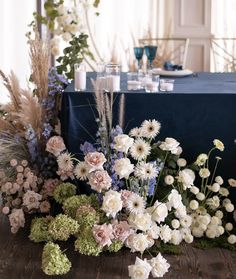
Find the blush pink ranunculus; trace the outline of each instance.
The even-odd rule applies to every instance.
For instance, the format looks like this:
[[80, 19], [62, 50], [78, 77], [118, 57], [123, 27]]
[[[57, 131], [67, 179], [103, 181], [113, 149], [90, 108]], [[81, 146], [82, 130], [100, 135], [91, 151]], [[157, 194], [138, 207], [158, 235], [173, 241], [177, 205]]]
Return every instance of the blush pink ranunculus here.
[[119, 193], [121, 193], [121, 199], [123, 203], [123, 206], [126, 207], [127, 206], [127, 202], [132, 195], [133, 193], [131, 191], [127, 190], [123, 190]]
[[100, 170], [103, 169], [103, 164], [107, 161], [103, 153], [97, 152], [91, 152], [87, 154], [84, 159], [87, 164], [88, 164], [89, 168], [89, 172], [92, 172], [96, 170]]
[[100, 193], [103, 191], [101, 190], [108, 190], [111, 186], [112, 179], [111, 178], [108, 174], [107, 171], [103, 170], [98, 170], [94, 172], [92, 172], [89, 176], [89, 183], [92, 189]]
[[59, 136], [54, 136], [50, 138], [47, 143], [46, 147], [46, 151], [47, 151], [57, 157], [57, 156], [61, 155], [59, 154], [66, 149], [66, 147], [64, 143], [63, 138]]
[[92, 230], [95, 241], [102, 247], [107, 246], [105, 245], [109, 246], [113, 243], [112, 242], [111, 240], [114, 238], [113, 233], [113, 229], [111, 224], [105, 224], [101, 225], [94, 225], [93, 230]]

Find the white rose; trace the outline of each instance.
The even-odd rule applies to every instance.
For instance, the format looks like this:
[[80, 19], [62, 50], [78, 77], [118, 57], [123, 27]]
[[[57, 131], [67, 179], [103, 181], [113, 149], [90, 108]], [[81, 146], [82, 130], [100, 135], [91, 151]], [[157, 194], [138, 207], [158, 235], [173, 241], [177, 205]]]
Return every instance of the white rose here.
[[102, 210], [106, 213], [107, 216], [110, 217], [115, 218], [116, 214], [122, 209], [122, 204], [121, 195], [119, 192], [111, 190], [107, 191], [109, 192], [106, 192], [103, 198]]
[[120, 152], [127, 153], [130, 147], [133, 145], [134, 139], [128, 136], [129, 135], [121, 134], [123, 135], [119, 135], [114, 138], [115, 143], [114, 148], [116, 150]]
[[165, 258], [164, 259], [160, 253], [155, 257], [148, 261], [150, 264], [152, 268], [151, 272], [153, 277], [155, 278], [158, 277], [163, 277], [166, 272], [168, 272], [168, 270], [170, 266], [168, 262], [167, 262]]
[[141, 233], [137, 234], [133, 234], [128, 237], [126, 241], [126, 246], [131, 249], [131, 252], [138, 252], [142, 253], [147, 249], [151, 247], [154, 243], [154, 240], [153, 242], [149, 241], [151, 240], [149, 236], [145, 234]]
[[151, 228], [152, 222], [151, 215], [148, 213], [145, 213], [141, 214], [130, 214], [129, 218], [128, 216], [128, 221], [132, 228], [137, 229], [135, 230], [140, 230], [145, 232]]
[[149, 236], [153, 239], [158, 239], [159, 237], [160, 231], [160, 227], [157, 226], [156, 222], [152, 222], [151, 227], [148, 231], [147, 233], [148, 235]]
[[189, 169], [185, 169], [180, 171], [178, 177], [178, 181], [182, 183], [183, 185], [183, 189], [186, 190], [187, 188], [191, 188], [194, 185], [195, 175], [193, 171]]
[[147, 212], [152, 215], [152, 220], [157, 221], [155, 222], [160, 223], [164, 221], [168, 214], [168, 210], [166, 204], [156, 201], [153, 206], [147, 209]]
[[172, 207], [176, 209], [180, 206], [182, 205], [182, 197], [178, 192], [177, 190], [173, 189], [169, 195], [168, 198], [167, 206], [170, 211]]
[[160, 149], [164, 150], [165, 151], [169, 151], [173, 154], [177, 154], [179, 145], [180, 143], [173, 138], [166, 138], [165, 141], [160, 144]]
[[130, 161], [128, 158], [123, 158], [115, 161], [114, 169], [116, 173], [119, 177], [120, 179], [122, 178], [126, 178], [127, 180], [129, 176], [134, 170], [134, 166]]
[[172, 231], [168, 225], [164, 225], [160, 227], [160, 236], [161, 240], [165, 241], [163, 242], [165, 243], [169, 242], [171, 239], [171, 231]]
[[152, 269], [151, 265], [148, 263], [146, 259], [142, 260], [140, 258], [136, 257], [136, 260], [134, 265], [132, 265], [128, 266], [129, 275], [131, 278], [132, 279], [148, 279], [150, 272]]

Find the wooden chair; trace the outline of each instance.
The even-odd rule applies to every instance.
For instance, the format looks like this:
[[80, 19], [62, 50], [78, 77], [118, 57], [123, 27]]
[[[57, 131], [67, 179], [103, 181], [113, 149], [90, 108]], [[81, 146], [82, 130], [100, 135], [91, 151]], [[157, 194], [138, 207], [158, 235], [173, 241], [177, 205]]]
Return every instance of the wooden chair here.
[[212, 38], [211, 41], [211, 46], [212, 60], [213, 62], [211, 66], [213, 72], [236, 72], [236, 38]]
[[170, 61], [174, 64], [182, 65], [184, 70], [185, 69], [188, 51], [189, 43], [189, 38], [149, 38], [145, 39], [139, 39], [139, 44], [142, 46], [149, 45], [149, 44], [158, 46], [157, 54], [156, 58], [153, 63], [153, 66], [163, 68], [163, 65], [165, 61]]

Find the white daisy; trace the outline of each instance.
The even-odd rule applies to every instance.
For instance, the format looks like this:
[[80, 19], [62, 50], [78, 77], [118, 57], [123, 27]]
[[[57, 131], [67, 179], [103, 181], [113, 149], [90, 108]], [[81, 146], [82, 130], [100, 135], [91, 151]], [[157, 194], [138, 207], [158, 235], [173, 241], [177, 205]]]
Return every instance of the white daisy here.
[[141, 124], [141, 128], [142, 136], [148, 138], [154, 138], [158, 135], [160, 131], [161, 125], [158, 121], [154, 120], [146, 120]]
[[153, 164], [149, 163], [142, 162], [138, 164], [135, 169], [135, 176], [142, 180], [152, 179], [157, 177], [158, 173], [158, 171], [156, 167]]
[[83, 181], [87, 179], [89, 172], [89, 167], [86, 162], [79, 162], [76, 166], [74, 172], [75, 175], [77, 179], [79, 179]]
[[62, 169], [64, 171], [71, 171], [73, 168], [73, 164], [71, 156], [71, 154], [67, 153], [62, 153], [62, 154], [58, 156], [57, 161], [59, 168], [60, 169]]
[[143, 212], [145, 208], [145, 202], [143, 198], [137, 194], [133, 193], [127, 201], [127, 205], [126, 207], [129, 212], [135, 214], [143, 213]]
[[146, 158], [150, 153], [151, 148], [149, 144], [142, 139], [136, 139], [134, 143], [130, 149], [130, 153], [133, 158], [137, 160], [142, 160]]
[[141, 137], [142, 135], [141, 133], [141, 129], [137, 127], [132, 129], [131, 129], [129, 133], [130, 136], [133, 137]]

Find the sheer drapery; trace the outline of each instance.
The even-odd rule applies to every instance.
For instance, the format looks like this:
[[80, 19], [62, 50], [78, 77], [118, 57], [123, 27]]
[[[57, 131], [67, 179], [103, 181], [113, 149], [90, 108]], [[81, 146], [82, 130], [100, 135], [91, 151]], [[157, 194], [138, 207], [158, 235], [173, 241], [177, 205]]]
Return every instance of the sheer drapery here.
[[[12, 70], [14, 71], [20, 80], [22, 86], [26, 86], [30, 74], [29, 55], [28, 57], [27, 39], [25, 35], [29, 30], [28, 25], [33, 19], [32, 13], [36, 10], [36, 1], [22, 0], [18, 1], [14, 0], [1, 0], [0, 3], [0, 69], [7, 73], [8, 73]], [[4, 103], [8, 100], [6, 90], [0, 82], [0, 103]]]
[[213, 40], [212, 46], [212, 50], [211, 69], [214, 71], [236, 71], [236, 27], [235, 29], [236, 23], [236, 0], [212, 0], [212, 33], [215, 38], [221, 38], [223, 39]]

